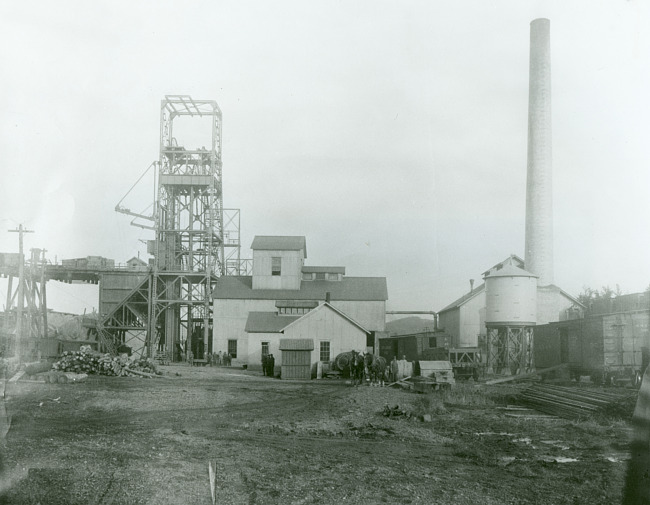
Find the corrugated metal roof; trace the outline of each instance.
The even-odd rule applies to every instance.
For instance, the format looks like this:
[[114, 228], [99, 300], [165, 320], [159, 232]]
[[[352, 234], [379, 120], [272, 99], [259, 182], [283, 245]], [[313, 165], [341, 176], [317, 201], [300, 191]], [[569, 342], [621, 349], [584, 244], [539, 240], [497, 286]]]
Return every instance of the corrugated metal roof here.
[[303, 266], [301, 270], [304, 273], [334, 273], [345, 274], [345, 267], [325, 266]]
[[245, 328], [246, 333], [280, 333], [283, 328], [294, 321], [300, 318], [302, 316], [295, 316], [279, 315], [274, 312], [249, 312]]
[[303, 236], [255, 236], [250, 249], [257, 250], [303, 250], [305, 258], [307, 257], [306, 246], [306, 238]]
[[313, 339], [290, 339], [280, 339], [279, 348], [281, 350], [308, 350], [310, 351], [314, 349], [314, 344]]
[[485, 287], [485, 284], [481, 284], [470, 292], [464, 295], [453, 302], [444, 308], [438, 311], [439, 314], [446, 311], [454, 309], [461, 306], [475, 296], [484, 291]]
[[252, 289], [252, 276], [224, 276], [219, 278], [213, 294], [213, 299], [251, 299], [280, 300], [284, 299], [301, 300], [325, 300], [326, 293], [330, 292], [330, 301], [386, 301], [388, 297], [386, 278], [382, 277], [345, 277], [340, 281], [302, 281], [300, 290], [290, 290]]

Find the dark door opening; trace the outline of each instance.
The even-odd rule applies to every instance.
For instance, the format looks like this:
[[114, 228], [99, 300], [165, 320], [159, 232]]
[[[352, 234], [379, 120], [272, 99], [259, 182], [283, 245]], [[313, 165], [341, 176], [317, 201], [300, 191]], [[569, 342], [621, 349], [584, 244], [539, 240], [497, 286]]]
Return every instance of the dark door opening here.
[[560, 337], [560, 363], [569, 363], [569, 340], [568, 329], [564, 328], [559, 329]]

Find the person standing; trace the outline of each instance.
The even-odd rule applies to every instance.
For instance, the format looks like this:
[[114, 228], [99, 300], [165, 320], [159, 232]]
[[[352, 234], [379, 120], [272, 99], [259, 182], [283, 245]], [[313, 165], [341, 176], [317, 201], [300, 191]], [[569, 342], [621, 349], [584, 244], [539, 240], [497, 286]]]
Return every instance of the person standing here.
[[274, 370], [275, 360], [273, 354], [269, 354], [267, 360], [267, 368], [268, 374], [270, 377], [274, 377]]
[[262, 358], [261, 359], [262, 363], [262, 367], [263, 375], [265, 376], [267, 375], [268, 367], [268, 355], [266, 354], [262, 354]]
[[391, 360], [390, 366], [392, 377], [392, 381], [395, 382], [399, 380], [399, 367], [398, 362], [396, 356], [394, 356], [392, 362]]

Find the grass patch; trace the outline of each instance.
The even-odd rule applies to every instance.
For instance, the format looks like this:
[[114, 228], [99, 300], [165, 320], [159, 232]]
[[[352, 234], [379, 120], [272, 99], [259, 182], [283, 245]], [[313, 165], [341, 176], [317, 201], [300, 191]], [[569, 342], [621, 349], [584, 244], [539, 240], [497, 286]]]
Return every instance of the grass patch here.
[[490, 390], [481, 385], [461, 384], [458, 383], [451, 388], [443, 391], [441, 396], [444, 404], [452, 406], [479, 407], [490, 407], [503, 403], [502, 394]]
[[412, 409], [412, 414], [416, 416], [421, 416], [426, 414], [435, 415], [441, 415], [447, 413], [443, 400], [436, 395], [430, 395], [418, 395], [413, 402]]

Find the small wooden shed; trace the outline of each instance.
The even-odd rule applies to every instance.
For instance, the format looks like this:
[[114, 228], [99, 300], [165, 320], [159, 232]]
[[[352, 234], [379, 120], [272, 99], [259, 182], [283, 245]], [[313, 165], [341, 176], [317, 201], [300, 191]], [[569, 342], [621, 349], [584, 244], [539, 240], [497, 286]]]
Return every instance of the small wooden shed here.
[[279, 349], [282, 351], [281, 372], [281, 379], [311, 379], [311, 355], [314, 348], [314, 344], [313, 339], [286, 339], [280, 339]]

